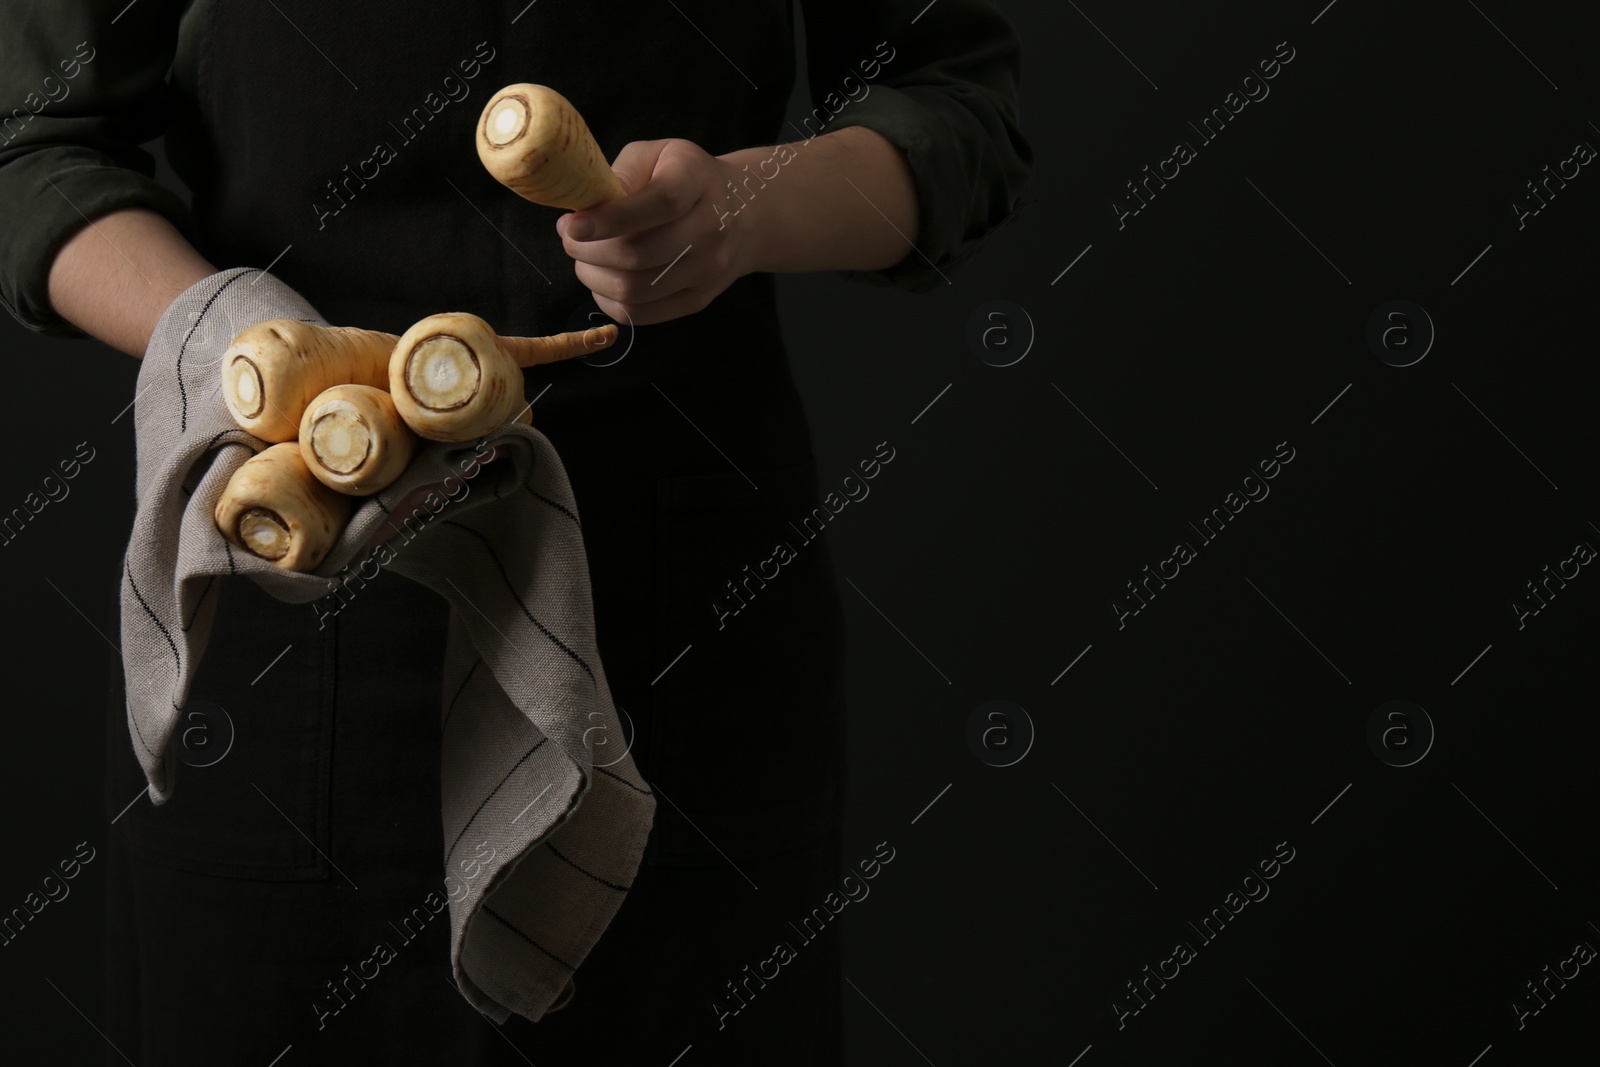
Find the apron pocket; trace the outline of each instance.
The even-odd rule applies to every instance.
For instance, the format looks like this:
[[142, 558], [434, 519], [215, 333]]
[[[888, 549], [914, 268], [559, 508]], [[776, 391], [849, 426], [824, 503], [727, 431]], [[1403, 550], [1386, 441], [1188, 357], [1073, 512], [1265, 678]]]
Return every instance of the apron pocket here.
[[171, 742], [179, 758], [172, 798], [158, 808], [137, 793], [145, 779], [133, 750], [126, 717], [125, 681], [120, 668], [112, 671], [108, 729], [108, 817], [137, 858], [201, 874], [278, 881], [328, 878], [330, 766], [333, 722], [333, 628], [321, 629], [311, 605], [279, 602], [243, 576], [217, 576], [207, 595], [220, 597], [210, 637]]

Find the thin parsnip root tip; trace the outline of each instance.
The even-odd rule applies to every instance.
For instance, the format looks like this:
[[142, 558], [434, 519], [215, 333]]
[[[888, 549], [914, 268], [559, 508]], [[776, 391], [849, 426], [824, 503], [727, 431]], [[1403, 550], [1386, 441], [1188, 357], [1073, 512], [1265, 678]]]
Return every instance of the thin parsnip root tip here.
[[528, 367], [565, 360], [589, 354], [612, 343], [618, 335], [618, 328], [614, 323], [581, 331], [570, 331], [543, 337], [500, 337], [500, 344], [519, 366]]
[[584, 333], [583, 337], [585, 346], [593, 351], [609, 346], [619, 337], [619, 327], [613, 324], [600, 327], [592, 328]]

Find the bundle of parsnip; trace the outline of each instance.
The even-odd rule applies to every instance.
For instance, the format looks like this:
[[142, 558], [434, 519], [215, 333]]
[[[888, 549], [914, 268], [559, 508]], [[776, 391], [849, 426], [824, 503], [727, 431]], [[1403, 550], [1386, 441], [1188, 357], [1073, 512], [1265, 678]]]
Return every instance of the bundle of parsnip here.
[[513, 420], [531, 425], [530, 406], [523, 403], [521, 368], [601, 350], [617, 338], [615, 325], [536, 338], [499, 337], [481, 317], [448, 312], [422, 319], [402, 336], [281, 319], [263, 321], [239, 333], [222, 358], [222, 390], [227, 407], [241, 428], [273, 444], [243, 464], [232, 476], [215, 509], [217, 527], [234, 545], [292, 571], [314, 570], [336, 542], [351, 514], [350, 496], [370, 496], [401, 477], [422, 438], [449, 443], [476, 439]]
[[[595, 352], [615, 342], [619, 332], [614, 324], [544, 337], [501, 337], [483, 319], [467, 313], [445, 313], [424, 318], [400, 336], [355, 328], [327, 327], [290, 319], [265, 320], [237, 334], [222, 359], [222, 393], [238, 426], [273, 445], [242, 465], [229, 482], [214, 512], [219, 529], [234, 545], [292, 571], [314, 570], [337, 540], [351, 514], [350, 496], [369, 496], [400, 478], [418, 447], [418, 438], [449, 442], [473, 440], [513, 420], [531, 424], [530, 406], [524, 404], [522, 368]], [[564, 97], [547, 87], [523, 83], [505, 87], [487, 103], [476, 130], [479, 159], [500, 182], [530, 201], [554, 207], [583, 208], [626, 195], [580, 115]]]

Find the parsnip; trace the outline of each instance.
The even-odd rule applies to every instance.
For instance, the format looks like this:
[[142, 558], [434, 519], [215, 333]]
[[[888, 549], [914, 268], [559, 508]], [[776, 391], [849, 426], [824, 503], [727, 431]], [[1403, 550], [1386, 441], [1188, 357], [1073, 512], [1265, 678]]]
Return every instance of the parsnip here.
[[417, 438], [400, 417], [388, 392], [371, 385], [336, 385], [320, 393], [307, 407], [299, 425], [299, 444], [302, 456], [313, 475], [325, 485], [348, 495], [367, 496], [388, 486], [402, 474], [417, 449]]
[[481, 162], [497, 180], [530, 201], [551, 207], [581, 209], [624, 196], [627, 192], [606, 161], [581, 115], [565, 97], [546, 86], [521, 83], [505, 87], [489, 100], [479, 119], [476, 141]]
[[619, 333], [615, 324], [543, 337], [499, 337], [484, 319], [468, 313], [446, 313], [428, 317], [413, 325], [396, 343], [389, 365], [389, 391], [400, 416], [421, 438], [453, 442], [476, 439], [511, 420], [525, 404], [521, 368], [591, 353], [614, 343]]
[[335, 544], [352, 513], [351, 499], [316, 480], [302, 457], [297, 442], [274, 444], [246, 461], [233, 473], [218, 502], [213, 516], [219, 529], [233, 544], [284, 569], [299, 572], [314, 570]]
[[268, 442], [296, 441], [302, 414], [312, 399], [329, 387], [341, 384], [360, 384], [384, 388], [388, 382], [388, 362], [397, 338], [391, 334], [354, 328], [325, 327], [290, 319], [273, 319], [256, 324], [237, 334], [222, 359], [222, 391], [227, 407], [241, 428]]

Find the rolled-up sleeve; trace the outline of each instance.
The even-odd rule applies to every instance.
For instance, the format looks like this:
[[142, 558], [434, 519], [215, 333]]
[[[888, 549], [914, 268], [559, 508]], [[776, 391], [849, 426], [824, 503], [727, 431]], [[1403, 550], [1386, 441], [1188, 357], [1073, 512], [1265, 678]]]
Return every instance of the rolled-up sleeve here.
[[139, 147], [163, 134], [170, 104], [168, 74], [177, 45], [179, 21], [186, 4], [175, 0], [81, 0], [0, 0], [0, 165], [0, 303], [29, 329], [71, 337], [81, 333], [55, 313], [48, 300], [47, 282], [51, 263], [63, 243], [92, 220], [122, 208], [145, 207], [163, 214], [188, 235], [194, 232], [188, 209], [180, 197], [154, 180], [154, 159]]
[[987, 0], [882, 0], [803, 0], [808, 78], [814, 108], [804, 121], [804, 137], [856, 125], [873, 129], [905, 152], [918, 195], [918, 234], [914, 249], [895, 265], [878, 271], [838, 271], [843, 278], [921, 292], [943, 283], [947, 274], [973, 255], [985, 237], [1024, 206], [1022, 191], [1033, 170], [1033, 153], [1020, 125], [1021, 43], [1011, 23]]

